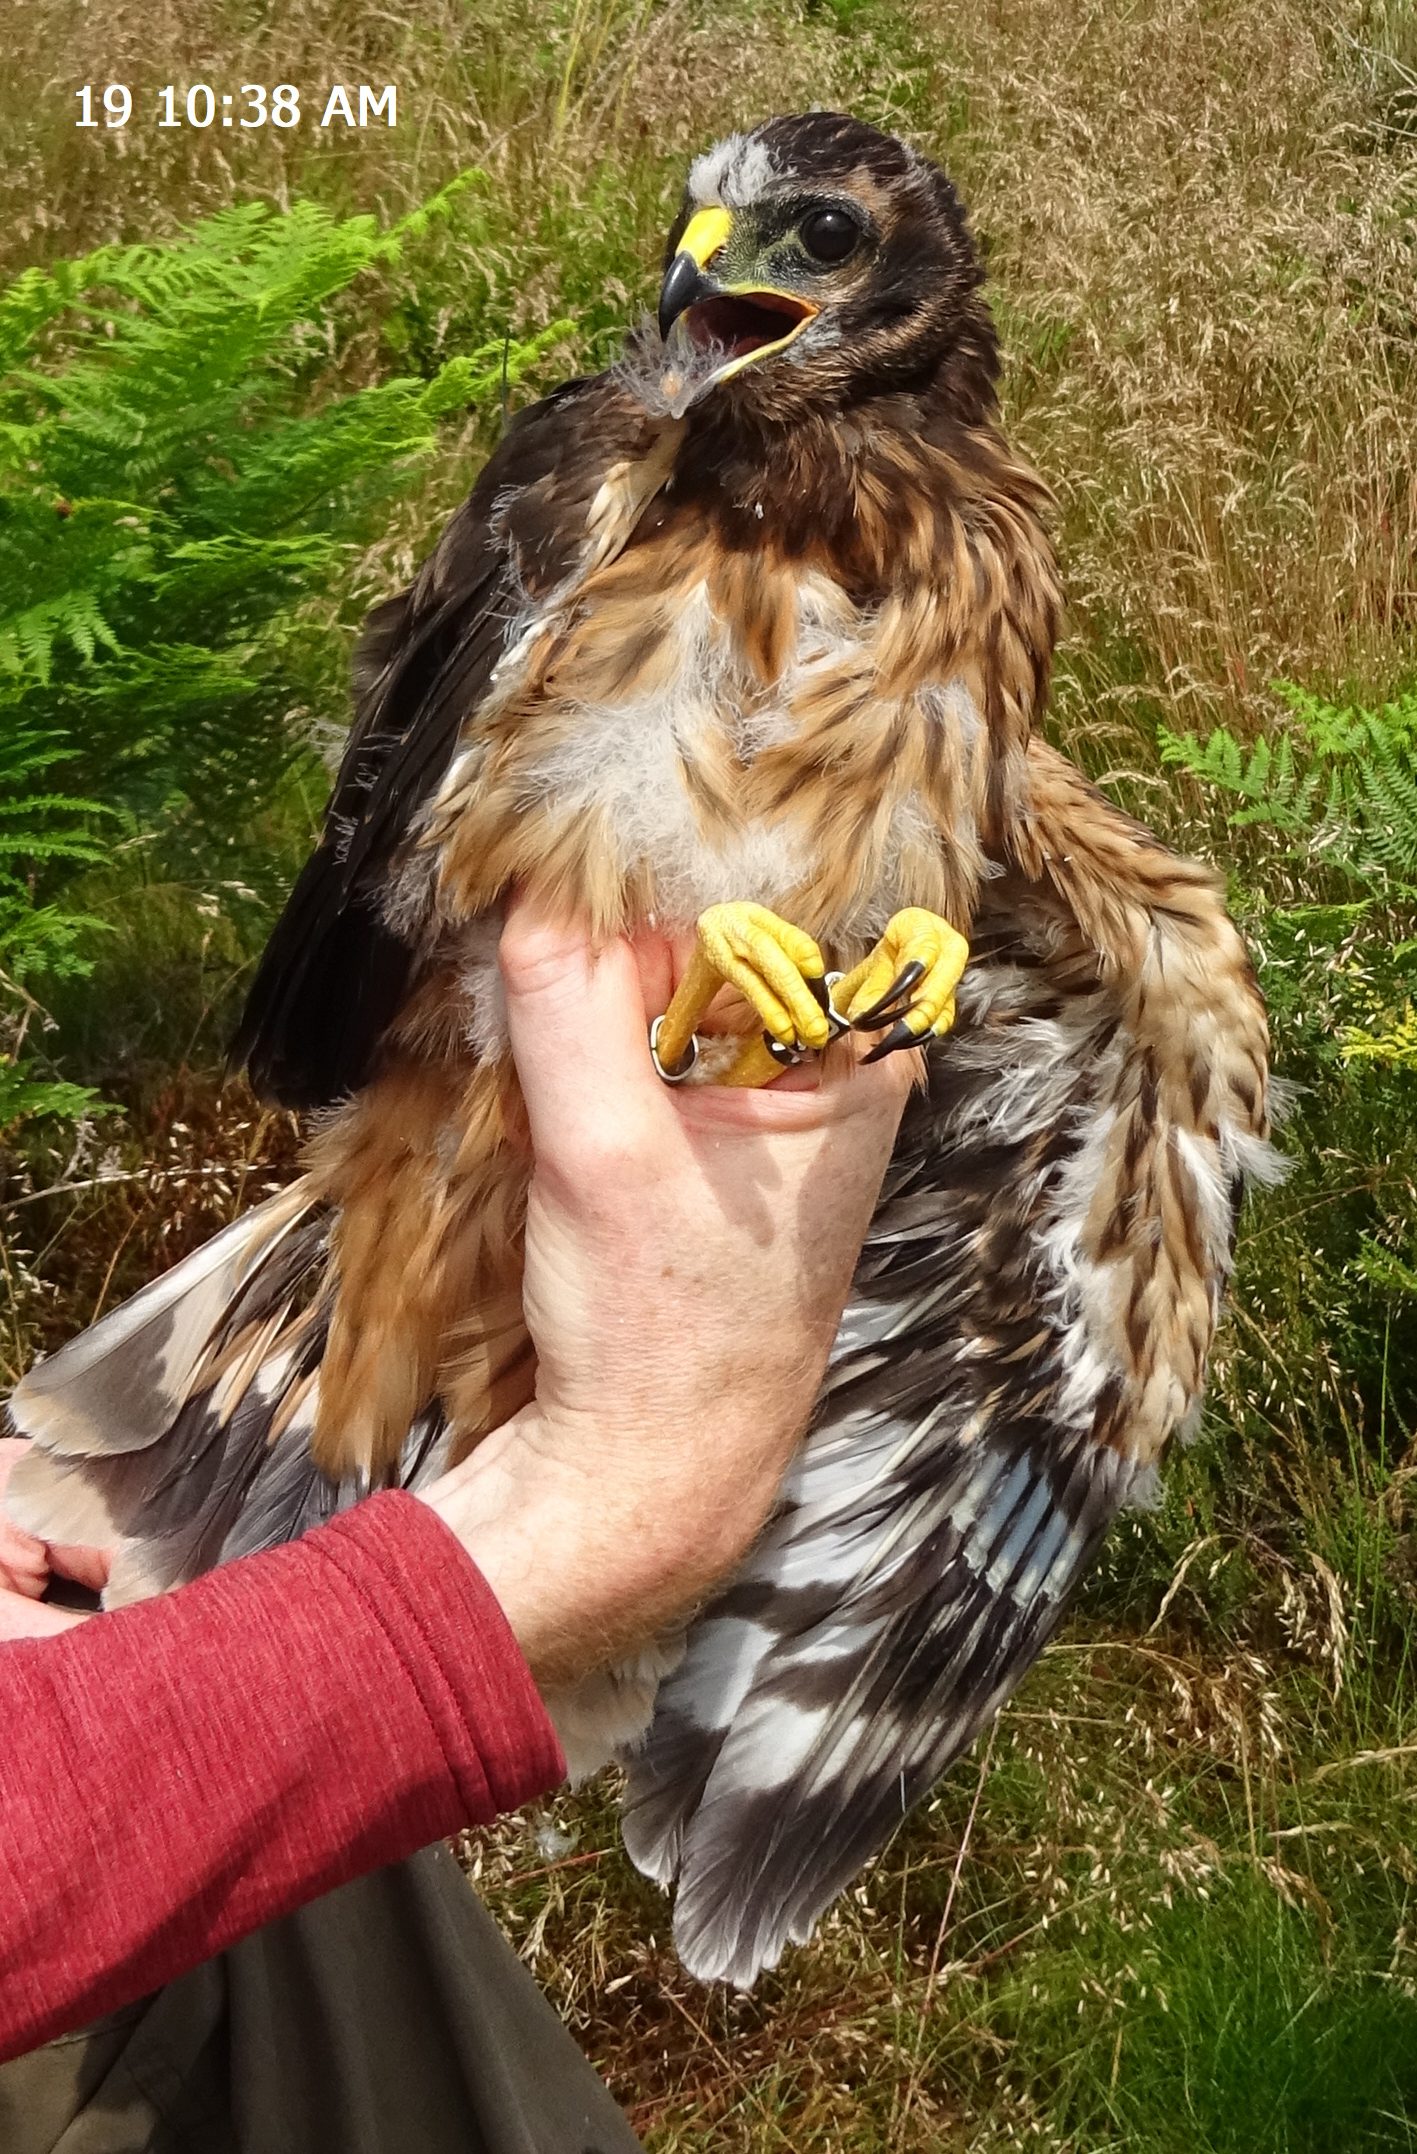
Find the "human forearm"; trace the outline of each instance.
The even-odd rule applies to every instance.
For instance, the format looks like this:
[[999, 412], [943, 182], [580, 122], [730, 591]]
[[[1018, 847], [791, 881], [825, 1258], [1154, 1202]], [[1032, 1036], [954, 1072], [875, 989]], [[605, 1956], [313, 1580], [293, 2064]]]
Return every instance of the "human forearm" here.
[[506, 1624], [486, 1585], [423, 1504], [392, 1494], [376, 1498], [296, 1545], [231, 1564], [173, 1595], [84, 1624], [66, 1636], [0, 1647], [0, 2055], [12, 2054], [146, 1992], [319, 1893], [555, 1785], [563, 1771], [559, 1750]]

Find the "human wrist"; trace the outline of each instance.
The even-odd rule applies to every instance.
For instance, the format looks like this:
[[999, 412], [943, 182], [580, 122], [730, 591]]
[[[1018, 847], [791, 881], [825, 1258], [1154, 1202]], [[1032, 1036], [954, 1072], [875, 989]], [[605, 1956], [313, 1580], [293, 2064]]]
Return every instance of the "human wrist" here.
[[607, 1570], [593, 1486], [548, 1452], [542, 1419], [533, 1405], [487, 1436], [468, 1459], [419, 1494], [454, 1534], [496, 1598], [539, 1686], [566, 1681], [613, 1654], [622, 1622], [623, 1592], [613, 1588], [614, 1569]]
[[655, 1459], [625, 1431], [566, 1430], [534, 1403], [487, 1437], [469, 1458], [420, 1494], [452, 1531], [495, 1595], [540, 1686], [561, 1685], [631, 1650], [684, 1616], [739, 1559], [768, 1512], [777, 1477], [770, 1462], [745, 1467], [729, 1489], [715, 1484], [713, 1473], [655, 1472]]

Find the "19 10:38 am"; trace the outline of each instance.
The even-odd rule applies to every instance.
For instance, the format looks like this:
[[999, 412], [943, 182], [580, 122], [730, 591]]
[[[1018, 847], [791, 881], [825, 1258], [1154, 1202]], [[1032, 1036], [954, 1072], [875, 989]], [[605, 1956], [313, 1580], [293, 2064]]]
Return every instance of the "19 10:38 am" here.
[[[175, 85], [164, 86], [155, 93], [155, 123], [158, 129], [228, 127], [255, 129], [269, 125], [289, 129], [302, 124], [301, 90], [293, 84], [263, 85], [243, 82], [235, 92], [223, 93], [204, 83], [194, 83], [181, 92]], [[307, 114], [320, 108], [319, 127], [361, 128], [381, 122], [392, 129], [398, 123], [396, 86], [335, 85], [313, 95]], [[99, 94], [101, 116], [95, 116], [96, 87], [88, 83], [74, 93], [81, 106], [77, 127], [117, 129], [128, 125], [134, 114], [134, 95], [127, 85], [109, 83]]]

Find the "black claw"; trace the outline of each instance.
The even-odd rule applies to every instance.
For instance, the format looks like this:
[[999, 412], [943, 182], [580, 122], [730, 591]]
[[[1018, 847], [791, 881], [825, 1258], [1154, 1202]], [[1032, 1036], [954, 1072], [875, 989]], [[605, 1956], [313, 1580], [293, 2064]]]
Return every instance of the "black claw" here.
[[924, 975], [926, 968], [921, 961], [913, 961], [904, 967], [895, 980], [876, 1003], [851, 1021], [854, 1029], [873, 1029], [899, 1016], [908, 1003], [915, 987]]
[[770, 1055], [782, 1068], [792, 1068], [798, 1066], [804, 1058], [804, 1051], [799, 1047], [788, 1047], [774, 1038], [771, 1034], [764, 1030], [763, 1035], [764, 1043]]
[[804, 976], [806, 985], [831, 1026], [830, 1036], [833, 1041], [849, 1028], [846, 1020], [840, 1016], [832, 1004], [830, 984], [826, 977], [812, 978]]
[[899, 1020], [888, 1034], [863, 1059], [863, 1066], [876, 1063], [895, 1051], [921, 1045], [921, 1036], [912, 1033], [904, 1020]]
[[852, 1021], [852, 1028], [859, 1031], [878, 1030], [906, 1014], [912, 1006], [913, 998], [908, 989], [900, 993], [893, 992], [888, 996], [884, 997], [863, 1016]]

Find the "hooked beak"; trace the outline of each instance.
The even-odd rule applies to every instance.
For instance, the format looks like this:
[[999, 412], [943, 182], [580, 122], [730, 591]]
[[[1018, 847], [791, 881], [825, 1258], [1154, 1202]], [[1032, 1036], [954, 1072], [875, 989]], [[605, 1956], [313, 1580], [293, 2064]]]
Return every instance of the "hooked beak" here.
[[691, 220], [665, 276], [660, 295], [658, 317], [661, 338], [667, 343], [677, 324], [684, 322], [679, 335], [701, 350], [722, 349], [725, 360], [700, 384], [697, 394], [736, 373], [753, 360], [785, 347], [821, 310], [802, 296], [753, 283], [726, 283], [709, 273], [709, 266], [721, 252], [732, 231], [732, 215], [723, 208], [700, 210]]
[[661, 338], [667, 340], [675, 323], [689, 306], [714, 296], [719, 288], [707, 278], [700, 263], [692, 252], [682, 248], [675, 256], [665, 276], [659, 297], [658, 322]]

